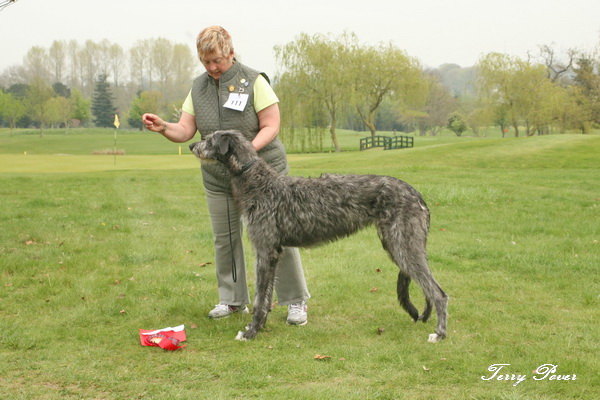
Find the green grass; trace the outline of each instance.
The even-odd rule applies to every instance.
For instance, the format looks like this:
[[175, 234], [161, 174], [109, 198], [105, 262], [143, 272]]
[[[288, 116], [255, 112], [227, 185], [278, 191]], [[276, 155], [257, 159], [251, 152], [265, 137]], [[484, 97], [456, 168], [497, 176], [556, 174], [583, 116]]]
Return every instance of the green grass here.
[[[395, 301], [396, 267], [388, 260], [372, 228], [350, 238], [301, 252], [312, 299], [307, 327], [286, 327], [284, 307], [273, 310], [266, 329], [253, 342], [234, 342], [235, 333], [249, 321], [249, 316], [235, 316], [223, 321], [209, 321], [206, 314], [218, 300], [213, 264], [212, 239], [197, 160], [186, 153], [177, 156], [177, 147], [152, 134], [128, 133], [118, 138], [127, 155], [116, 157], [90, 155], [95, 148], [112, 148], [112, 132], [27, 134], [10, 135], [5, 130], [0, 138], [0, 397], [15, 399], [326, 399], [591, 399], [600, 398], [600, 362], [598, 358], [600, 290], [598, 263], [600, 251], [600, 136], [564, 135], [512, 139], [484, 138], [418, 138], [414, 149], [289, 156], [293, 174], [315, 177], [324, 172], [378, 173], [399, 177], [421, 190], [433, 214], [428, 254], [434, 275], [451, 297], [449, 308], [449, 338], [437, 344], [427, 343], [427, 335], [434, 330], [436, 318], [425, 324], [414, 324]], [[188, 338], [186, 349], [170, 352], [139, 346], [138, 330], [170, 326], [186, 323]], [[516, 388], [511, 382], [482, 380], [490, 364], [512, 364], [504, 372], [528, 375]], [[547, 363], [558, 365], [558, 374], [577, 374], [576, 381], [533, 380], [533, 369]], [[413, 287], [414, 301], [422, 307], [424, 297]], [[316, 353], [332, 357], [324, 362], [313, 359]]]
[[[113, 150], [115, 146], [115, 129], [96, 128], [88, 129], [52, 130], [46, 130], [44, 136], [40, 137], [39, 130], [17, 130], [14, 135], [10, 135], [8, 130], [0, 128], [0, 154], [15, 154], [40, 155], [44, 154], [69, 156], [74, 155], [91, 155], [95, 152], [106, 150]], [[179, 145], [165, 140], [160, 134], [131, 130], [118, 130], [116, 144], [118, 150], [125, 150], [126, 155], [173, 155], [179, 153]], [[189, 152], [186, 147], [182, 152]]]

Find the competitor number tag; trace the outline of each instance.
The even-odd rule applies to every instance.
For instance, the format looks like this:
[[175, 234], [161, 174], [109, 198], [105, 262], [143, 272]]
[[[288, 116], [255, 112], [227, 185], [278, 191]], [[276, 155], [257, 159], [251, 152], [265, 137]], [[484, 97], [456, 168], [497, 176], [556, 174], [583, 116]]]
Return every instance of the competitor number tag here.
[[225, 108], [227, 108], [239, 111], [243, 111], [247, 103], [249, 96], [248, 94], [236, 93], [230, 93], [229, 97], [227, 101], [224, 105]]

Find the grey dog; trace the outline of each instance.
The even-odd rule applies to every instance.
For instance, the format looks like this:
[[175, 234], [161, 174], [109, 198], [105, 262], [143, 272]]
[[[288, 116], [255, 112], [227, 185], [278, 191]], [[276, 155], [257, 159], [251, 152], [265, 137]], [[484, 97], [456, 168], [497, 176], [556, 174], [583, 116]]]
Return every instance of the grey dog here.
[[[447, 305], [448, 297], [433, 277], [428, 266], [426, 244], [429, 227], [429, 211], [420, 194], [407, 183], [390, 176], [325, 174], [318, 178], [291, 177], [277, 173], [258, 155], [250, 141], [237, 131], [218, 131], [207, 136], [205, 140], [190, 145], [190, 149], [201, 161], [216, 160], [226, 166], [231, 176], [233, 196], [246, 222], [249, 238], [256, 251], [256, 290], [253, 308], [253, 319], [244, 332], [239, 332], [235, 339], [243, 341], [254, 338], [265, 325], [272, 302], [275, 272], [283, 247], [306, 247], [348, 236], [369, 225], [374, 224], [384, 248], [394, 263], [398, 265], [397, 295], [401, 306], [416, 321], [427, 321], [434, 305], [438, 321], [436, 332], [429, 335], [429, 342], [436, 342], [446, 337]], [[421, 316], [410, 300], [408, 287], [412, 278], [420, 285], [425, 295], [426, 305]]]

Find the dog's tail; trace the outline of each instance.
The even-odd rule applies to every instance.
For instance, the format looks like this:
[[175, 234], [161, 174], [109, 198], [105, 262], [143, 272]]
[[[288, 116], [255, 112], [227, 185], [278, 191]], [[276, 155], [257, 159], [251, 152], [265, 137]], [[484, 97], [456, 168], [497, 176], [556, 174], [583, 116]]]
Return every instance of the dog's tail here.
[[419, 319], [419, 312], [410, 300], [409, 293], [409, 285], [411, 281], [410, 276], [405, 275], [401, 270], [398, 275], [397, 286], [397, 290], [398, 300], [403, 309], [410, 315], [416, 323]]
[[426, 306], [423, 312], [419, 318], [420, 321], [424, 322], [424, 323], [428, 321], [429, 317], [431, 316], [432, 308], [432, 303], [427, 297], [426, 300]]

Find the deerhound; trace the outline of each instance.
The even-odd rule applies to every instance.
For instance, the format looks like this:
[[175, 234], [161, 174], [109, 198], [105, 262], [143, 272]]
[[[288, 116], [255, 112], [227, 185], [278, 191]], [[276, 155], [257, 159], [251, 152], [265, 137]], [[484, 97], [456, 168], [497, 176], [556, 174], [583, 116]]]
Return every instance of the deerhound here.
[[[390, 176], [325, 174], [318, 178], [291, 177], [277, 173], [258, 155], [250, 141], [238, 131], [218, 131], [207, 136], [205, 140], [191, 144], [190, 149], [201, 161], [216, 160], [226, 166], [231, 176], [233, 196], [246, 222], [248, 235], [256, 251], [256, 290], [253, 307], [253, 319], [244, 332], [238, 332], [236, 339], [243, 341], [254, 338], [265, 325], [272, 302], [275, 272], [283, 247], [306, 247], [348, 236], [371, 224], [376, 226], [382, 245], [394, 263], [398, 265], [397, 295], [400, 305], [416, 321], [427, 321], [434, 305], [438, 320], [436, 332], [429, 335], [429, 342], [436, 342], [446, 337], [447, 303], [448, 297], [431, 274], [427, 261], [426, 244], [429, 227], [429, 211], [420, 194], [407, 183]], [[411, 279], [416, 281], [424, 291], [426, 306], [421, 316], [409, 298], [409, 284]]]

